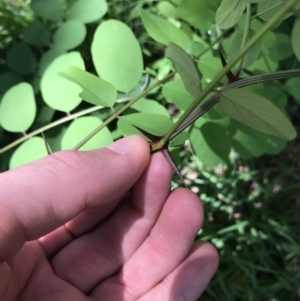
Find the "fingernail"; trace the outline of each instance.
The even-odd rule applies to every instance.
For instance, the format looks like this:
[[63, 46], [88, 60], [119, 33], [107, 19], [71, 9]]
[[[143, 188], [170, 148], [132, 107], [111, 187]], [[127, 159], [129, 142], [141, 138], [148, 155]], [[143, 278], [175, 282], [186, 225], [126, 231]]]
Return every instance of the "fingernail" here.
[[107, 148], [119, 154], [128, 154], [132, 152], [134, 148], [134, 142], [132, 137], [128, 137], [126, 138], [125, 138], [118, 140], [109, 146]]

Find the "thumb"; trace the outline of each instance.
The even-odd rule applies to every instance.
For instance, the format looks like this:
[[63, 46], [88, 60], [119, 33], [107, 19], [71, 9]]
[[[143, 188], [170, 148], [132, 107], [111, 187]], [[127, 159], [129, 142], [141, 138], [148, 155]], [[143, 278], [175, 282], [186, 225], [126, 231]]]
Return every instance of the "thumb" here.
[[141, 175], [148, 163], [150, 154], [149, 147], [144, 139], [138, 136], [133, 136], [128, 138], [119, 140], [107, 148], [84, 152], [67, 151], [56, 153], [43, 159], [4, 173], [0, 175], [0, 260], [4, 261], [16, 253], [26, 241], [36, 239], [52, 231], [73, 218], [83, 211], [106, 204], [125, 194]]

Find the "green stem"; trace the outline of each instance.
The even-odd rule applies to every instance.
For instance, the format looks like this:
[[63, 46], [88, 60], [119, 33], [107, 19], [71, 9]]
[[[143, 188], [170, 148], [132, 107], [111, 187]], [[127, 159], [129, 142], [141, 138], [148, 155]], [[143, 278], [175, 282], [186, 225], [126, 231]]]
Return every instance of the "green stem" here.
[[[51, 123], [32, 132], [24, 136], [1, 149], [0, 150], [0, 154], [5, 152], [14, 147], [20, 144], [28, 139], [32, 137], [40, 134], [57, 126], [80, 117], [99, 110], [105, 108], [102, 106], [95, 106], [84, 110], [67, 116], [63, 118]], [[118, 102], [122, 102], [130, 100], [129, 98], [125, 98], [123, 99], [119, 99]]]
[[264, 26], [260, 31], [253, 36], [243, 49], [241, 49], [237, 55], [231, 60], [228, 63], [216, 76], [212, 82], [204, 89], [199, 97], [195, 99], [195, 100], [169, 131], [157, 144], [152, 146], [152, 151], [156, 151], [162, 149], [167, 143], [170, 139], [172, 135], [205, 98], [215, 87], [220, 81], [249, 50], [278, 22], [299, 0], [289, 0], [283, 5], [282, 9], [275, 14]]
[[92, 132], [73, 148], [73, 150], [77, 150], [81, 147], [102, 129], [115, 119], [132, 105], [141, 98], [145, 96], [151, 91], [155, 88], [159, 86], [174, 76], [176, 72], [173, 72], [168, 75], [162, 79], [158, 81], [146, 89], [138, 95], [135, 97], [125, 105], [118, 111], [116, 112], [106, 120], [98, 127]]
[[[245, 46], [248, 40], [250, 30], [251, 22], [251, 4], [249, 3], [247, 3], [247, 8], [246, 19], [244, 32], [242, 41], [240, 50], [242, 50]], [[237, 66], [237, 69], [239, 73], [243, 66], [244, 56], [243, 56]]]
[[[270, 81], [286, 79], [291, 78], [300, 77], [300, 69], [290, 70], [280, 71], [262, 75], [253, 76], [248, 78], [242, 79], [233, 83], [226, 85], [220, 89], [224, 91], [228, 89], [240, 88], [256, 84]], [[184, 122], [180, 126], [173, 134], [170, 139], [172, 139], [189, 126], [196, 120], [206, 113], [210, 109], [219, 102], [220, 94], [216, 93], [202, 105], [194, 110]]]

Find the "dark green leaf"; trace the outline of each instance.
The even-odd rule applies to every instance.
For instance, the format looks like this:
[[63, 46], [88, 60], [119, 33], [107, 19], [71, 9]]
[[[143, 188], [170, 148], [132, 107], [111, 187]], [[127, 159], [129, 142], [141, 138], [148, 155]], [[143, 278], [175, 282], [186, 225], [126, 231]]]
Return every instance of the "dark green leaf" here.
[[201, 90], [201, 80], [198, 72], [191, 57], [180, 47], [173, 43], [170, 43], [167, 48], [166, 52], [166, 56], [171, 60], [178, 72], [182, 80], [187, 91], [192, 95], [196, 97], [200, 96]]
[[62, 20], [64, 13], [65, 5], [65, 1], [63, 0], [31, 0], [31, 7], [35, 14], [41, 17], [51, 21], [57, 22], [62, 21]]
[[286, 139], [290, 140], [295, 138], [297, 134], [295, 129], [287, 118], [278, 108], [265, 98], [255, 93], [242, 89], [230, 89], [221, 93], [221, 104], [222, 108], [227, 115], [253, 128], [268, 134], [271, 134]]
[[298, 18], [295, 22], [292, 32], [292, 46], [295, 54], [299, 61], [300, 61], [300, 18]]
[[50, 41], [50, 33], [49, 31], [43, 24], [38, 21], [33, 21], [24, 29], [23, 34], [23, 40], [29, 44], [34, 46], [41, 47], [49, 45]]

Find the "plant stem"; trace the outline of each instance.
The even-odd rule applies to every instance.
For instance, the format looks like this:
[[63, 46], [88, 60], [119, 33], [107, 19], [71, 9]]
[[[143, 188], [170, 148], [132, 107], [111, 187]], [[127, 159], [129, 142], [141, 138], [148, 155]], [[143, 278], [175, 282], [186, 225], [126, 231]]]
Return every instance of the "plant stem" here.
[[[242, 41], [240, 50], [242, 50], [245, 46], [248, 40], [250, 30], [251, 22], [251, 3], [247, 3], [247, 8], [246, 19], [244, 32]], [[239, 73], [243, 66], [244, 56], [243, 56], [237, 65], [237, 70]]]
[[260, 31], [253, 36], [250, 41], [246, 44], [244, 48], [240, 50], [238, 54], [231, 60], [228, 63], [216, 76], [212, 82], [203, 90], [199, 97], [195, 99], [195, 100], [169, 131], [158, 143], [152, 146], [152, 151], [156, 151], [162, 149], [167, 143], [170, 139], [173, 134], [188, 117], [205, 98], [215, 87], [219, 82], [231, 69], [260, 39], [291, 9], [299, 0], [290, 0], [286, 1], [281, 10], [272, 17], [263, 27]]
[[174, 76], [176, 72], [173, 72], [168, 75], [162, 79], [158, 81], [146, 89], [138, 95], [135, 97], [125, 105], [118, 111], [116, 112], [106, 120], [98, 127], [73, 148], [73, 150], [77, 150], [81, 147], [89, 140], [101, 130], [126, 110], [133, 104], [141, 98], [145, 96], [151, 91], [155, 88], [159, 86], [163, 83], [168, 80]]

